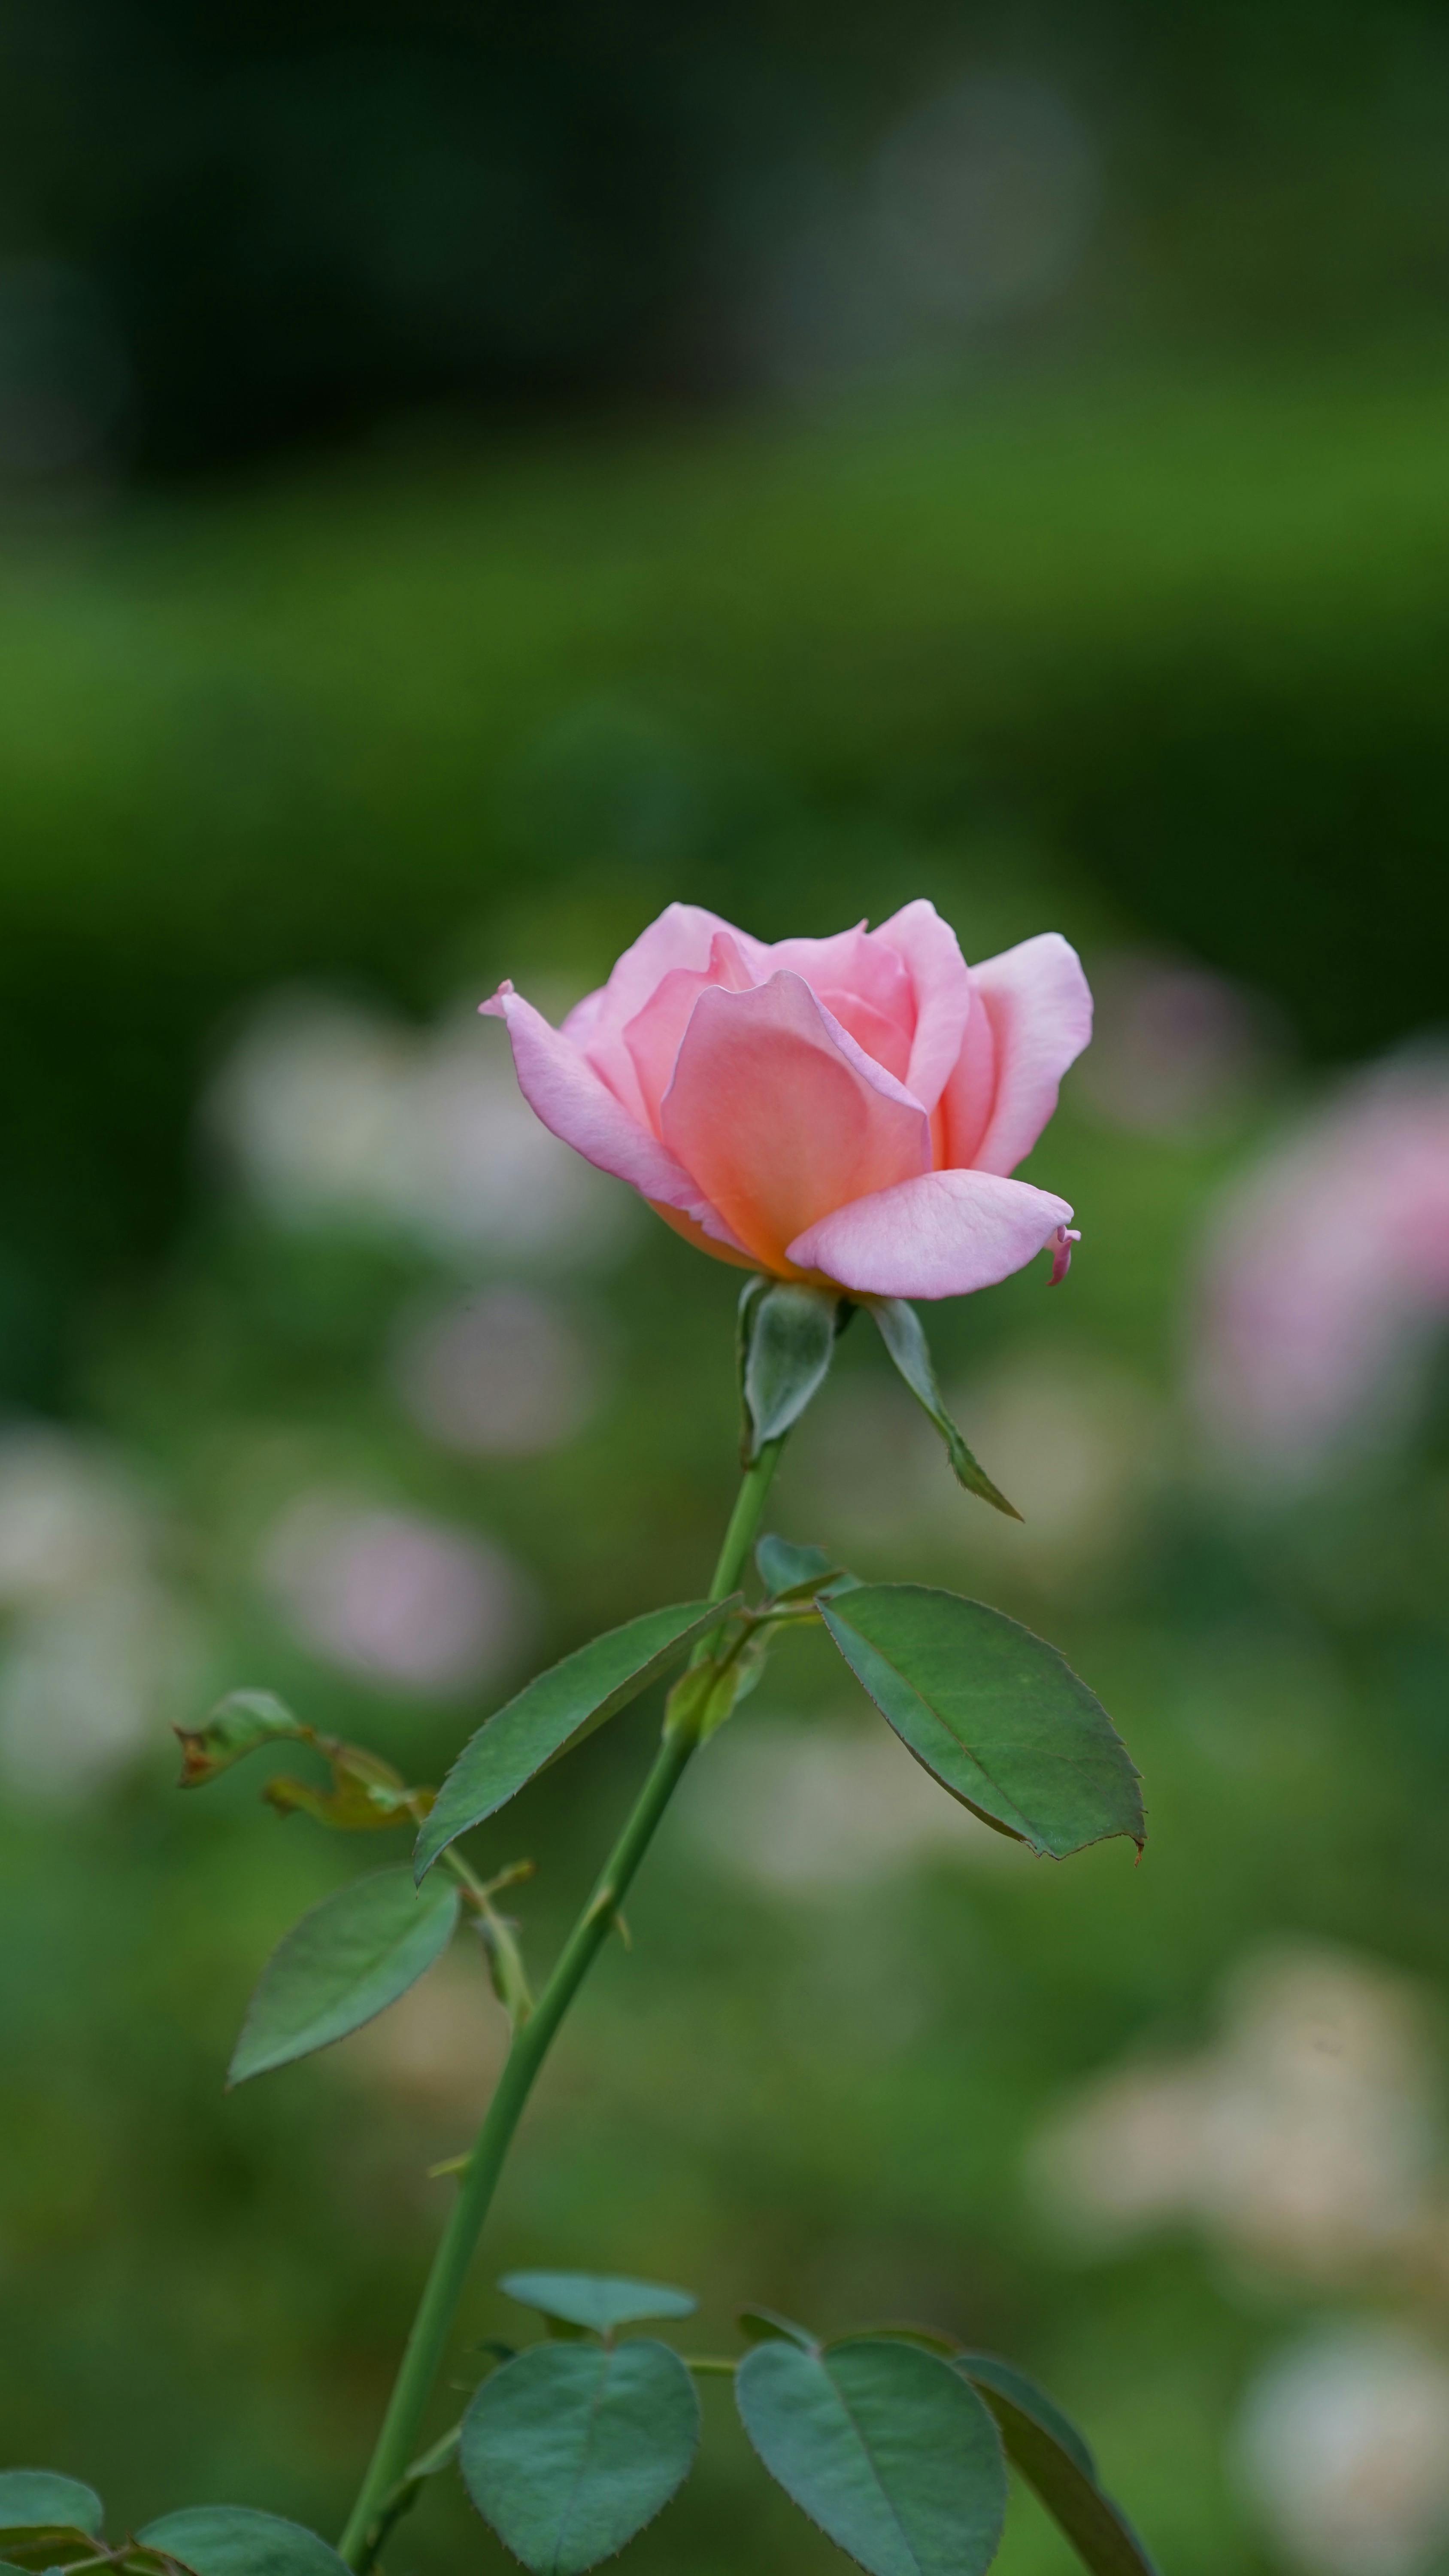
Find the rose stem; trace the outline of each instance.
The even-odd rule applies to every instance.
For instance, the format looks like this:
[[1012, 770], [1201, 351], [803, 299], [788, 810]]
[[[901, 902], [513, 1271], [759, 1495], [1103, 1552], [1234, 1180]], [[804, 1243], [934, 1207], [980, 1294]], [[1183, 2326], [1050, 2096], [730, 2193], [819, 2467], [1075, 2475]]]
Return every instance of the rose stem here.
[[[665, 1737], [626, 1824], [527, 2021], [515, 2030], [510, 2051], [461, 2180], [457, 2200], [439, 2246], [417, 2311], [372, 2458], [338, 2548], [345, 2565], [364, 2576], [375, 2556], [374, 2532], [383, 2506], [412, 2461], [422, 2421], [479, 2238], [515, 2129], [554, 2037], [609, 1932], [636, 1870], [698, 1741], [687, 1729]], [[735, 1588], [755, 1534], [783, 1441], [775, 1440], [745, 1472], [723, 1543], [708, 1598], [723, 1601]]]

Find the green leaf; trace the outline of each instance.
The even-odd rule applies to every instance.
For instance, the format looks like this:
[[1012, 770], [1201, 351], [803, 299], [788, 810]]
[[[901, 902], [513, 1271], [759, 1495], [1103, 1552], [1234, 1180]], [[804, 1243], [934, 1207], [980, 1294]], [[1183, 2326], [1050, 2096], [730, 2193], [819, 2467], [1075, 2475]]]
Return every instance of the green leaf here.
[[50, 2524], [0, 2525], [0, 2562], [21, 2571], [21, 2576], [30, 2576], [30, 2571], [46, 2571], [95, 2562], [98, 2545], [97, 2536], [72, 2524]]
[[745, 1443], [745, 1464], [754, 1463], [764, 1446], [782, 1437], [800, 1417], [827, 1374], [834, 1347], [839, 1297], [833, 1292], [791, 1282], [771, 1281], [749, 1306], [744, 1330], [746, 1345], [741, 1386], [748, 1433]]
[[873, 1316], [889, 1354], [902, 1378], [944, 1439], [953, 1472], [960, 1484], [1007, 1516], [1019, 1520], [1022, 1516], [980, 1466], [946, 1409], [939, 1390], [924, 1329], [913, 1307], [903, 1299], [863, 1298]]
[[200, 1730], [175, 1729], [183, 1751], [183, 1773], [180, 1785], [187, 1788], [204, 1785], [264, 1743], [286, 1740], [312, 1740], [312, 1730], [296, 1718], [280, 1699], [268, 1691], [244, 1689], [232, 1692], [219, 1701]]
[[813, 2351], [779, 2339], [758, 2344], [743, 2358], [736, 2375], [737, 2400], [747, 2434], [766, 2467], [801, 2509], [872, 2576], [981, 2576], [996, 2553], [1005, 2516], [1006, 2484], [1000, 2441], [985, 2406], [950, 2363], [910, 2343], [863, 2337]]
[[646, 1613], [575, 1651], [537, 1678], [485, 1721], [454, 1762], [419, 1837], [415, 1855], [415, 1874], [420, 1881], [446, 1847], [509, 1801], [535, 1774], [624, 1707], [673, 1662], [695, 1637], [719, 1624], [737, 1602], [737, 1597], [723, 1603], [692, 1602]]
[[899, 2340], [914, 2344], [952, 2360], [957, 2358], [960, 2348], [957, 2340], [934, 2329], [908, 2324], [886, 2324], [869, 2328], [872, 2339]]
[[813, 1593], [823, 1584], [837, 1581], [844, 1571], [833, 1557], [814, 1545], [797, 1545], [768, 1534], [760, 1539], [754, 1552], [757, 1569], [767, 1595], [772, 1600]]
[[1102, 2493], [1090, 2450], [1072, 2425], [1030, 2380], [997, 2357], [967, 2352], [956, 2355], [955, 2367], [976, 2387], [997, 2422], [1009, 2458], [1035, 2490], [1093, 2576], [1156, 2576], [1153, 2564], [1118, 2508]]
[[103, 2529], [104, 2509], [100, 2498], [88, 2485], [59, 2473], [43, 2470], [18, 2469], [0, 2473], [0, 2527], [11, 2528], [31, 2525], [72, 2526], [96, 2536]]
[[736, 1705], [756, 1687], [765, 1667], [770, 1639], [763, 1627], [727, 1654], [709, 1657], [689, 1667], [672, 1686], [666, 1703], [664, 1733], [667, 1740], [683, 1733], [702, 1747], [730, 1717]]
[[651, 2338], [610, 2346], [553, 2343], [534, 2346], [497, 2370], [476, 2394], [463, 2421], [459, 2463], [472, 2500], [508, 2548], [539, 2576], [576, 2576], [617, 2552], [660, 2511], [690, 2471], [699, 2435], [699, 2407], [689, 2372], [677, 2354]]
[[432, 1808], [433, 1791], [408, 1787], [394, 1767], [364, 1749], [319, 1735], [312, 1739], [327, 1756], [332, 1772], [332, 1788], [324, 1789], [286, 1774], [274, 1777], [264, 1786], [263, 1797], [280, 1815], [300, 1811], [330, 1829], [350, 1832], [388, 1830], [407, 1823], [416, 1827]]
[[738, 2311], [737, 2320], [741, 2330], [751, 2343], [782, 2339], [790, 2341], [804, 2349], [814, 2351], [817, 2340], [805, 2329], [779, 2313], [764, 2307], [748, 2307]]
[[1045, 2394], [1026, 2375], [997, 2356], [963, 2350], [954, 2346], [951, 2357], [990, 2403], [993, 2392], [1017, 2408], [1031, 2412], [1087, 2478], [1096, 2483], [1097, 2466], [1085, 2439]]
[[174, 2512], [147, 2526], [139, 2536], [144, 2543], [182, 2558], [196, 2576], [341, 2576], [345, 2564], [323, 2539], [298, 2524], [270, 2514], [231, 2506], [200, 2506]]
[[1145, 1831], [1137, 1772], [1100, 1703], [1053, 1648], [1004, 1613], [947, 1592], [917, 1585], [863, 1586], [820, 1606], [824, 1622], [848, 1664], [913, 1754], [948, 1790], [987, 1822], [1043, 1854], [1060, 1857], [1112, 1835], [1127, 1835], [1141, 1847]]
[[328, 1761], [333, 1778], [330, 1791], [284, 1774], [268, 1783], [262, 1794], [280, 1813], [305, 1812], [329, 1827], [348, 1831], [388, 1829], [404, 1823], [418, 1824], [431, 1808], [433, 1791], [408, 1786], [396, 1768], [368, 1749], [322, 1733], [298, 1719], [271, 1692], [243, 1690], [223, 1698], [201, 1730], [175, 1729], [184, 1751], [182, 1787], [202, 1786], [258, 1747], [286, 1739], [314, 1745]]
[[285, 1935], [270, 1958], [251, 2001], [228, 2073], [229, 2087], [333, 2043], [376, 2016], [412, 1986], [445, 1949], [457, 1922], [459, 1893], [449, 1880], [419, 1892], [405, 1864], [357, 1880], [321, 1900]]
[[546, 2271], [510, 2272], [497, 2286], [518, 2303], [573, 2326], [604, 2335], [624, 2324], [650, 2319], [678, 2319], [694, 2314], [698, 2302], [692, 2294], [673, 2287], [629, 2278]]
[[70, 2524], [0, 2527], [0, 2549], [8, 2554], [0, 2558], [0, 2576], [45, 2576], [71, 2568], [95, 2569], [99, 2562], [115, 2576], [201, 2576], [201, 2571], [192, 2569], [171, 2553], [131, 2541], [111, 2553], [96, 2535]]

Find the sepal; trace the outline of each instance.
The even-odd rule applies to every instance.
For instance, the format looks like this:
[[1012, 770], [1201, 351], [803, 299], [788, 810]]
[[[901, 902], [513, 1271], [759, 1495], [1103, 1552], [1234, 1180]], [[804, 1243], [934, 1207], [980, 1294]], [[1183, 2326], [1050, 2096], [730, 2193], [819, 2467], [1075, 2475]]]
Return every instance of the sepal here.
[[795, 1282], [755, 1278], [748, 1282], [740, 1300], [738, 1342], [742, 1407], [742, 1461], [753, 1466], [767, 1446], [783, 1437], [802, 1415], [828, 1373], [835, 1341], [851, 1310], [837, 1292]]
[[938, 1386], [925, 1333], [915, 1310], [906, 1300], [868, 1297], [859, 1301], [869, 1309], [897, 1371], [943, 1438], [953, 1472], [961, 1485], [1008, 1517], [1019, 1520], [1022, 1516], [995, 1484], [975, 1458], [945, 1406]]

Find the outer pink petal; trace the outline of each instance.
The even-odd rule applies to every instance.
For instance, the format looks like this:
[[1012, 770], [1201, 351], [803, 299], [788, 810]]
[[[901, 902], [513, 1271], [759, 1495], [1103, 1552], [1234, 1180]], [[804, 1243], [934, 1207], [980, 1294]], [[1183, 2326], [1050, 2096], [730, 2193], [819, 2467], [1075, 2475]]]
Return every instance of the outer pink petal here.
[[1056, 1108], [1061, 1077], [1091, 1039], [1092, 997], [1076, 953], [1059, 933], [1044, 933], [973, 969], [974, 984], [992, 1026], [996, 1057], [995, 1095], [986, 1127], [970, 1158], [978, 1169], [997, 1174], [1009, 1174], [1028, 1153]]
[[665, 1143], [737, 1240], [768, 1270], [789, 1273], [788, 1243], [828, 1211], [929, 1167], [929, 1125], [922, 1111], [891, 1075], [864, 1053], [797, 974], [782, 971], [748, 992], [705, 989], [694, 1006], [660, 1118]]
[[815, 1272], [859, 1294], [931, 1299], [959, 1295], [998, 1284], [1040, 1253], [1072, 1216], [1071, 1206], [1056, 1196], [993, 1174], [955, 1170], [929, 1173], [863, 1197], [823, 1218], [789, 1243], [787, 1256], [799, 1269]]
[[521, 1091], [543, 1124], [597, 1167], [625, 1181], [649, 1199], [678, 1209], [703, 1223], [708, 1212], [695, 1185], [669, 1150], [621, 1104], [567, 1035], [555, 1029], [506, 981], [481, 1010], [506, 1021]]
[[934, 1110], [962, 1049], [972, 1004], [970, 976], [955, 933], [926, 898], [911, 902], [873, 933], [872, 940], [887, 945], [903, 958], [911, 977], [916, 1000], [915, 1027], [905, 1084], [928, 1112]]
[[676, 903], [666, 908], [618, 959], [604, 987], [582, 1000], [564, 1023], [564, 1034], [580, 1044], [611, 1089], [641, 1120], [645, 1114], [635, 1068], [622, 1034], [626, 1027], [646, 1005], [665, 975], [678, 968], [701, 973], [708, 969], [713, 938], [723, 930], [737, 942], [753, 972], [763, 977], [769, 970], [765, 946], [702, 907]]

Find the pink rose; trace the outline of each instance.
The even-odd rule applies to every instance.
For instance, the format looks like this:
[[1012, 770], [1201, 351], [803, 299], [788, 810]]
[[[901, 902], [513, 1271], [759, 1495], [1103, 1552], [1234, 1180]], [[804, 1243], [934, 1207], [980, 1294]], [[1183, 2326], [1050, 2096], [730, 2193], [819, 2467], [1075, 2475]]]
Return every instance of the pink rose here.
[[1074, 950], [1055, 932], [1041, 935], [972, 970], [930, 901], [915, 900], [878, 928], [764, 944], [696, 906], [672, 904], [617, 962], [606, 985], [580, 1002], [557, 1032], [506, 981], [483, 1010], [506, 1020], [522, 1091], [545, 1125], [594, 1164], [632, 1184], [670, 1225], [713, 1256], [750, 1269], [880, 1297], [946, 1297], [996, 1284], [1052, 1244], [1055, 1279], [1069, 1261], [1069, 1204], [1010, 1177], [1054, 1111], [1060, 1079], [1091, 1036], [1091, 996]]
[[1355, 1074], [1226, 1189], [1212, 1214], [1194, 1360], [1195, 1392], [1203, 1424], [1216, 1449], [1254, 1477], [1288, 1487], [1321, 1469], [1338, 1442], [1400, 1430], [1423, 1389], [1425, 1370], [1449, 1304], [1449, 1064], [1433, 1053], [1386, 1061]]

